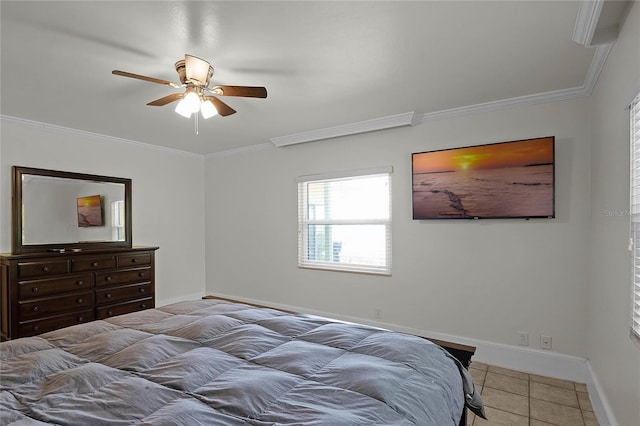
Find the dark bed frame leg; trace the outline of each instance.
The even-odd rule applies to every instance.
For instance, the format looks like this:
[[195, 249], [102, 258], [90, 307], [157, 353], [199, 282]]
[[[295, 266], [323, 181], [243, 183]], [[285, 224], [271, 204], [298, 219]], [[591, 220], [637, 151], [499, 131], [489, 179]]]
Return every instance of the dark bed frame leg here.
[[459, 426], [467, 426], [467, 408], [463, 406], [463, 410], [461, 418], [459, 424]]

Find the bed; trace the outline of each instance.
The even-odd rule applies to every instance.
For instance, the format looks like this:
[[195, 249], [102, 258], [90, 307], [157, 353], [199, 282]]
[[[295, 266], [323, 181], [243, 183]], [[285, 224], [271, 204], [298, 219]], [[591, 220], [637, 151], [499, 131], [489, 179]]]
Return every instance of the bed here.
[[377, 328], [220, 299], [204, 299], [178, 303], [78, 325], [35, 336], [0, 343], [0, 424], [115, 425], [364, 425], [457, 425], [464, 420], [465, 405], [482, 416], [482, 404], [465, 367], [442, 347], [422, 338]]

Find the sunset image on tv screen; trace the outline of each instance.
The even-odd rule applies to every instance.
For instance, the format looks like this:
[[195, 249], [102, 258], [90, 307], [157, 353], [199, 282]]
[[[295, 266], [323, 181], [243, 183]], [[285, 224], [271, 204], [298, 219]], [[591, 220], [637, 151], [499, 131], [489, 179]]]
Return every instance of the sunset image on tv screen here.
[[77, 203], [78, 227], [103, 226], [102, 213], [102, 204], [100, 195], [92, 195], [94, 196], [81, 197], [77, 199]]
[[413, 154], [412, 159], [413, 194], [413, 219], [480, 218], [502, 218], [517, 217], [521, 218], [554, 217], [554, 137], [541, 138], [419, 153]]

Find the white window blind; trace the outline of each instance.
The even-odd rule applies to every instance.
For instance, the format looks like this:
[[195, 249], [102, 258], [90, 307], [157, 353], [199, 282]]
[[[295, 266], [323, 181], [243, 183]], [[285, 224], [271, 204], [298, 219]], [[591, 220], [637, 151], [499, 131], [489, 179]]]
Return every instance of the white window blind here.
[[298, 263], [300, 267], [367, 273], [391, 274], [391, 167], [332, 174], [305, 176], [298, 178], [298, 193], [299, 207], [298, 222], [299, 226], [298, 235], [299, 250]]
[[640, 341], [640, 93], [633, 101], [630, 107], [630, 118], [631, 156], [630, 185], [631, 189], [630, 198], [630, 223], [632, 258], [632, 316], [631, 333], [634, 338]]

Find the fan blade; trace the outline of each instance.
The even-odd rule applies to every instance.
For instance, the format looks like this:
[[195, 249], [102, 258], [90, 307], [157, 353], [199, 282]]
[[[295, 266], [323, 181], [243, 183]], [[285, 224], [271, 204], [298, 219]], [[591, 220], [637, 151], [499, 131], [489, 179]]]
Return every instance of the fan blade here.
[[233, 86], [219, 85], [213, 87], [209, 90], [223, 96], [255, 97], [256, 98], [267, 98], [267, 91], [265, 87], [249, 86]]
[[145, 76], [127, 72], [118, 70], [112, 70], [112, 74], [126, 77], [138, 79], [150, 82], [171, 86], [175, 88], [181, 88], [182, 86], [176, 84], [169, 81]]
[[225, 103], [213, 96], [206, 96], [206, 99], [211, 101], [214, 105], [217, 111], [220, 116], [227, 116], [235, 113], [236, 111], [230, 107]]
[[209, 62], [194, 56], [186, 54], [185, 56], [185, 60], [186, 78], [189, 80], [193, 80], [198, 81], [201, 86], [206, 86], [208, 83], [210, 66]]
[[171, 94], [164, 97], [151, 102], [147, 103], [147, 105], [152, 106], [163, 106], [167, 104], [175, 101], [182, 98], [184, 94], [180, 93], [173, 93], [175, 94]]

